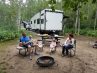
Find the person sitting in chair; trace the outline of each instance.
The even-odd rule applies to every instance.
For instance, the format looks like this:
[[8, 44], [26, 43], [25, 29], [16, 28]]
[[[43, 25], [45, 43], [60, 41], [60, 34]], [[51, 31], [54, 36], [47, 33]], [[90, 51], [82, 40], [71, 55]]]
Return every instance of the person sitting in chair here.
[[20, 36], [20, 41], [19, 46], [22, 47], [27, 48], [30, 55], [30, 59], [32, 59], [31, 56], [32, 51], [31, 47], [32, 45], [30, 43], [30, 39], [27, 35], [26, 37], [26, 33], [24, 32], [23, 31], [21, 38]]
[[68, 55], [68, 50], [72, 48], [73, 48], [74, 44], [74, 38], [73, 34], [69, 34], [68, 38], [66, 39], [62, 47], [62, 56], [66, 55], [64, 54]]
[[34, 54], [36, 55], [40, 55], [38, 53], [38, 49], [42, 51], [43, 51], [43, 46], [42, 41], [36, 40], [34, 40]]
[[32, 48], [33, 46], [33, 40], [31, 34], [29, 37], [30, 41], [29, 39], [29, 44], [30, 44]]

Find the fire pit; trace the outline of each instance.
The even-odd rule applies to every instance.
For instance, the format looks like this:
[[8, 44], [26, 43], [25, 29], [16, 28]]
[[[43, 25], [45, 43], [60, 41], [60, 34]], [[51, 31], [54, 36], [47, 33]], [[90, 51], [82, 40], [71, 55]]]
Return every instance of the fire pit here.
[[39, 65], [41, 67], [48, 67], [53, 66], [53, 65], [55, 62], [53, 57], [49, 56], [41, 56], [43, 57], [39, 57], [36, 62], [38, 66]]

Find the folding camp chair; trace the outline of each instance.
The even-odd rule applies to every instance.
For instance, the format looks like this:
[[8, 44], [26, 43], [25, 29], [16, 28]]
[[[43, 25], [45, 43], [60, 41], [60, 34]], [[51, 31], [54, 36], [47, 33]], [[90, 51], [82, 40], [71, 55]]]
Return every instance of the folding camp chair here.
[[70, 57], [71, 56], [75, 56], [76, 54], [76, 40], [74, 40], [74, 47], [68, 50], [69, 52]]
[[[21, 47], [17, 47], [18, 51], [19, 49], [19, 54], [25, 56], [27, 55], [28, 49], [29, 48]], [[21, 53], [22, 50], [24, 50], [24, 54]]]

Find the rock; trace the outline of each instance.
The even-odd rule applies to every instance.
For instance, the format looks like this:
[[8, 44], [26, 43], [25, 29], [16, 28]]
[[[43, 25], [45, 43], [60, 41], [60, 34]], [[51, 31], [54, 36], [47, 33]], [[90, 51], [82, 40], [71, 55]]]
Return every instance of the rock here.
[[15, 67], [16, 66], [12, 65], [8, 68], [11, 69], [15, 69]]

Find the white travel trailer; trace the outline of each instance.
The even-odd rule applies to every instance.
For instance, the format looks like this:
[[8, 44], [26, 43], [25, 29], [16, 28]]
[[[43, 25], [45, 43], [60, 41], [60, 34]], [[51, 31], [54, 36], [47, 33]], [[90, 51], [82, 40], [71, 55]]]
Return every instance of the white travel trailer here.
[[45, 9], [41, 11], [35, 15], [31, 18], [31, 26], [32, 30], [46, 31], [49, 31], [47, 32], [52, 31], [61, 31], [62, 29], [62, 25], [63, 15], [63, 11], [58, 10], [54, 10], [56, 11], [54, 12], [53, 13], [51, 9]]

